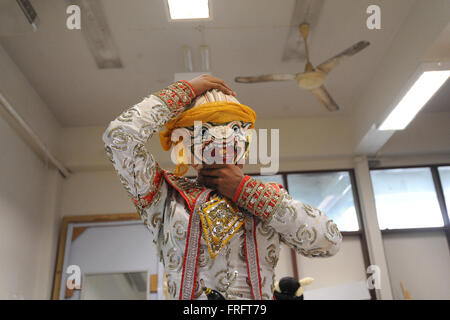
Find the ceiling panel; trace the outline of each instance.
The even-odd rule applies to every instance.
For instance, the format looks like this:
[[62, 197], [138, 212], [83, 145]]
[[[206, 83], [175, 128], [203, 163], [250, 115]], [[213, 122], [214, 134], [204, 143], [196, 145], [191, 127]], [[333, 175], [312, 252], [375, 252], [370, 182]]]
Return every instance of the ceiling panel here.
[[407, 15], [413, 0], [377, 1], [383, 8], [382, 30], [367, 30], [365, 23], [367, 6], [373, 2], [364, 0], [326, 0], [310, 43], [311, 60], [315, 65], [336, 54], [359, 40], [369, 40], [372, 45], [331, 72], [326, 81], [326, 87], [341, 107], [341, 111], [331, 114], [309, 93], [298, 88], [294, 82], [254, 84], [237, 84], [232, 80], [239, 75], [255, 75], [265, 73], [295, 73], [303, 70], [304, 64], [300, 61], [282, 62], [283, 50], [290, 26], [295, 0], [239, 0], [213, 1], [213, 20], [206, 22], [168, 22], [164, 1], [130, 0], [110, 0], [102, 2], [108, 23], [123, 65], [122, 69], [98, 69], [80, 31], [66, 29], [65, 24], [67, 2], [58, 0], [31, 1], [39, 15], [41, 24], [38, 32], [18, 36], [0, 37], [1, 43], [60, 121], [63, 126], [88, 126], [105, 125], [131, 104], [139, 102], [144, 96], [171, 83], [175, 72], [185, 72], [181, 47], [189, 44], [193, 49], [194, 67], [199, 67], [199, 45], [205, 44], [210, 47], [212, 73], [228, 82], [236, 90], [239, 101], [255, 108], [259, 118], [286, 117], [320, 117], [351, 116], [355, 99], [370, 81], [371, 76], [394, 38], [396, 32]]

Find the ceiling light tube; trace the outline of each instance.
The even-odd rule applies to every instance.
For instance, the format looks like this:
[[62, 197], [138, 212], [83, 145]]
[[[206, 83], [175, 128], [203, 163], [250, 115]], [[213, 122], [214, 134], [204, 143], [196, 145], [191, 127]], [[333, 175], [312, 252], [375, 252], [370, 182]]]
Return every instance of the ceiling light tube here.
[[184, 47], [183, 45], [183, 51], [185, 70], [187, 72], [193, 72], [193, 66], [191, 49], [189, 46], [185, 45]]
[[210, 58], [209, 51], [209, 47], [205, 45], [201, 45], [203, 46], [200, 46], [200, 52], [202, 67], [202, 71], [210, 71], [210, 64], [209, 60]]
[[202, 19], [210, 19], [210, 12], [209, 7], [208, 0], [167, 0], [169, 11], [170, 20]]
[[378, 130], [403, 130], [414, 118], [417, 114], [426, 104], [431, 98], [447, 80], [450, 76], [450, 68], [445, 69], [442, 63], [429, 63], [423, 65], [413, 78], [414, 83], [410, 87], [394, 109], [390, 113], [389, 115], [379, 127]]

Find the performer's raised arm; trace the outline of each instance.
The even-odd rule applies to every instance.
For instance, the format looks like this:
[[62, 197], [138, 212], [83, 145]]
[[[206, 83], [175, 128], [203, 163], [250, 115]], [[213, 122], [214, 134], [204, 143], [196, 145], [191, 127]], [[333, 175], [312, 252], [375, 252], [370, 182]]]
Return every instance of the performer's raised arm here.
[[109, 124], [102, 137], [107, 155], [119, 176], [120, 180], [136, 207], [138, 212], [146, 224], [152, 230], [155, 225], [154, 221], [160, 219], [153, 219], [148, 214], [148, 209], [154, 204], [162, 205], [167, 192], [166, 182], [162, 176], [162, 170], [152, 155], [145, 146], [146, 142], [170, 120], [178, 116], [189, 107], [195, 97], [210, 89], [215, 88], [229, 94], [235, 94], [221, 79], [207, 75], [203, 75], [189, 81], [178, 81], [159, 91], [145, 98], [140, 102], [127, 109]]
[[153, 200], [158, 199], [158, 203], [164, 202], [161, 192], [162, 186], [165, 182], [162, 176], [162, 170], [152, 155], [146, 148], [145, 144], [152, 135], [163, 127], [166, 122], [180, 114], [189, 105], [195, 97], [195, 91], [187, 81], [177, 81], [162, 90], [152, 94], [122, 113], [109, 124], [102, 137], [104, 142], [107, 155], [118, 174], [121, 182], [131, 198], [142, 218], [146, 220], [143, 209], [152, 205]]

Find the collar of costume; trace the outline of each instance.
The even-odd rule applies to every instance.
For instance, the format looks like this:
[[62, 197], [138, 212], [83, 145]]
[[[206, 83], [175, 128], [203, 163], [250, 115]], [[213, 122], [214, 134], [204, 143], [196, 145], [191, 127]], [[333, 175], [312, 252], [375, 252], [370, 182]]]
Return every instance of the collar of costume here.
[[189, 208], [191, 214], [194, 211], [195, 205], [202, 191], [206, 190], [207, 188], [203, 186], [192, 180], [185, 177], [177, 177], [174, 173], [164, 170], [163, 169], [163, 174], [167, 182], [173, 187], [177, 190], [184, 199]]
[[159, 132], [160, 141], [162, 148], [166, 151], [170, 150], [173, 143], [171, 137], [173, 130], [184, 127], [193, 127], [195, 121], [210, 122], [216, 124], [222, 124], [234, 121], [252, 122], [250, 128], [254, 128], [254, 124], [256, 120], [256, 113], [248, 106], [238, 103], [227, 101], [215, 101], [202, 104], [183, 112], [177, 117], [167, 122], [165, 126], [167, 130]]

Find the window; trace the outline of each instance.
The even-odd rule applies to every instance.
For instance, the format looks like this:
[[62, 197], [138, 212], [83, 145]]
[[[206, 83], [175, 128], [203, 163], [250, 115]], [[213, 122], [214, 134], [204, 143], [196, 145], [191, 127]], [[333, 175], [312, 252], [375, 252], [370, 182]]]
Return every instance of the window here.
[[288, 191], [293, 198], [314, 206], [322, 211], [337, 224], [340, 231], [356, 231], [360, 230], [354, 201], [352, 185], [349, 172], [345, 171], [338, 171], [336, 172], [304, 173], [287, 174]]
[[450, 166], [445, 166], [443, 167], [438, 167], [438, 170], [441, 182], [444, 195], [445, 201], [447, 208], [447, 212], [449, 212], [450, 204]]
[[371, 177], [374, 191], [379, 225], [380, 229], [396, 229], [413, 228], [440, 227], [444, 225], [430, 168], [402, 168], [398, 169], [393, 169], [371, 170]]

